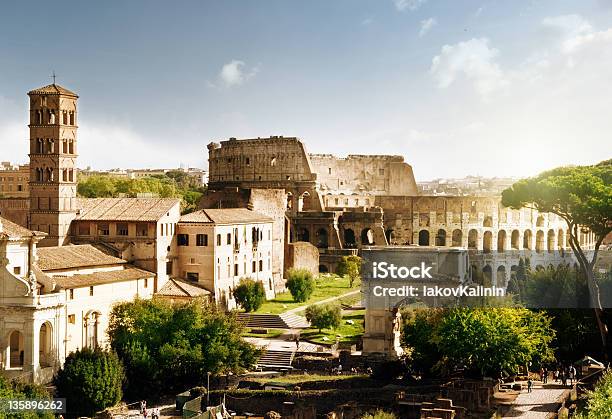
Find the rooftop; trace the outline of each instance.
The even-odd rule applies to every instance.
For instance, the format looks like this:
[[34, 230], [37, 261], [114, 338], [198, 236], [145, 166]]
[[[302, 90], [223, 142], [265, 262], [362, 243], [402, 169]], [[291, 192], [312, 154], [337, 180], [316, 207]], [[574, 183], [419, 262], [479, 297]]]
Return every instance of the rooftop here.
[[207, 223], [224, 225], [231, 224], [241, 224], [265, 222], [272, 222], [273, 219], [260, 213], [244, 208], [227, 208], [223, 209], [203, 209], [181, 216], [180, 221], [182, 223]]
[[34, 94], [35, 95], [41, 94], [56, 95], [66, 95], [75, 97], [79, 98], [77, 94], [57, 84], [54, 83], [52, 84], [35, 89], [28, 92], [28, 95]]
[[36, 236], [39, 235], [43, 237], [44, 233], [32, 231], [2, 217], [0, 217], [0, 235], [5, 234], [12, 238], [20, 238]]
[[67, 245], [69, 246], [47, 247], [38, 248], [37, 253], [38, 259], [37, 264], [42, 271], [62, 270], [107, 265], [125, 264], [127, 262], [122, 259], [111, 256], [91, 245]]
[[211, 295], [211, 292], [199, 286], [183, 281], [176, 279], [169, 279], [164, 285], [157, 293], [159, 295], [173, 297], [195, 297]]
[[76, 218], [77, 220], [92, 221], [133, 221], [156, 222], [169, 212], [173, 207], [180, 204], [180, 199], [174, 198], [79, 198], [76, 206], [81, 210]]
[[103, 271], [86, 274], [81, 274], [63, 277], [61, 276], [54, 276], [53, 279], [59, 287], [66, 289], [84, 287], [95, 285], [99, 285], [117, 282], [121, 282], [148, 278], [152, 278], [156, 275], [151, 272], [136, 268], [132, 266], [126, 266], [125, 269], [109, 271]]

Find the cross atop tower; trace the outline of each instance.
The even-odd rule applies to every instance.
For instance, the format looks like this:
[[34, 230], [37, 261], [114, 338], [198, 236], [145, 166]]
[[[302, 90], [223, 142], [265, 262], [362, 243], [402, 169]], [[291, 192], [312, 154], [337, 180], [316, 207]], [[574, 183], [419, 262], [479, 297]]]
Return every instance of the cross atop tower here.
[[56, 83], [56, 75], [54, 70], [53, 69], [52, 75], [53, 81], [53, 85], [57, 84]]

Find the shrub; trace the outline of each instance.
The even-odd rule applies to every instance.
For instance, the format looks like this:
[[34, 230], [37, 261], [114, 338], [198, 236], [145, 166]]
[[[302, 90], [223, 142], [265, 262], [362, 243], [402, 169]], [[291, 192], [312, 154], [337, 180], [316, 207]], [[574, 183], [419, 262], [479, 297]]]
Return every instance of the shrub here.
[[341, 320], [341, 306], [329, 304], [330, 305], [312, 305], [307, 308], [305, 314], [307, 319], [313, 327], [318, 328], [320, 333], [322, 329], [334, 329], [340, 326]]
[[386, 412], [382, 410], [377, 410], [377, 411], [372, 414], [372, 413], [365, 414], [361, 419], [396, 419], [396, 415], [392, 413]]
[[[5, 377], [0, 374], [0, 400], [13, 399], [27, 399], [50, 400], [51, 396], [43, 386], [34, 384], [30, 384], [14, 381], [8, 381]], [[0, 413], [0, 417], [13, 417], [23, 419], [52, 419], [56, 416], [50, 412], [27, 411], [18, 413], [18, 414], [2, 416], [5, 413]]]
[[359, 256], [353, 255], [348, 256], [343, 256], [338, 264], [336, 271], [337, 275], [344, 277], [344, 276], [348, 277], [349, 281], [349, 287], [352, 288], [355, 281], [359, 279], [361, 274], [362, 260]]
[[588, 392], [586, 407], [586, 411], [582, 411], [577, 414], [575, 418], [582, 419], [591, 419], [608, 418], [612, 417], [612, 371], [607, 371], [597, 383], [593, 391]]
[[96, 412], [115, 405], [122, 399], [122, 384], [124, 380], [124, 372], [122, 364], [115, 353], [99, 349], [93, 350], [85, 348], [72, 353], [67, 357], [64, 365], [55, 378], [55, 384], [59, 395], [66, 398], [70, 413], [92, 415]]
[[290, 269], [288, 273], [288, 279], [286, 283], [286, 286], [289, 290], [295, 302], [304, 302], [308, 300], [314, 291], [316, 285], [311, 272], [306, 269]]
[[241, 280], [239, 285], [234, 289], [234, 296], [238, 304], [245, 309], [246, 312], [256, 311], [262, 305], [265, 300], [265, 291], [262, 283], [249, 278], [246, 278]]

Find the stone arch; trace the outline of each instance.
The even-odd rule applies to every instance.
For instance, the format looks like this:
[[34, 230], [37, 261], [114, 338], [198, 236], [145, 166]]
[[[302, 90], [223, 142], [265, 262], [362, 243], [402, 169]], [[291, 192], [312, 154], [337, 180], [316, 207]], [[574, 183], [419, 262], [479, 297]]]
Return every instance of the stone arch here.
[[374, 245], [374, 235], [373, 231], [369, 228], [364, 228], [361, 233], [360, 237], [363, 245]]
[[297, 234], [297, 241], [308, 242], [310, 242], [310, 234], [308, 229], [301, 227], [303, 228], [299, 228]]
[[329, 237], [327, 229], [323, 228], [319, 228], [316, 232], [315, 237], [316, 235], [316, 246], [319, 248], [327, 248], [329, 245]]
[[536, 220], [536, 227], [543, 227], [544, 225], [544, 216], [539, 214]]
[[556, 249], [554, 249], [554, 245], [555, 233], [553, 229], [550, 229], [547, 234], [547, 250], [548, 252], [552, 252]]
[[468, 235], [468, 248], [471, 249], [477, 249], [478, 243], [478, 231], [475, 229], [470, 229]]
[[307, 211], [312, 209], [312, 201], [310, 193], [306, 191], [300, 196], [299, 201], [299, 211]]
[[21, 331], [15, 330], [10, 333], [9, 338], [9, 368], [23, 368], [24, 364], [25, 348], [24, 335]]
[[459, 229], [455, 229], [452, 233], [452, 246], [454, 247], [458, 247], [462, 246], [462, 231]]
[[563, 229], [559, 229], [558, 232], [558, 238], [557, 236], [558, 242], [558, 249], [562, 249], [564, 248], [565, 240], [564, 231]]
[[419, 246], [429, 246], [430, 240], [430, 235], [428, 230], [420, 230], [419, 233], [418, 242]]
[[102, 313], [95, 311], [91, 311], [86, 315], [84, 320], [85, 338], [85, 346], [91, 349], [97, 348], [99, 344], [99, 319]]
[[470, 267], [472, 281], [477, 284], [482, 284], [482, 272], [478, 267], [476, 264], [472, 264]]
[[293, 205], [293, 194], [290, 192], [288, 192], [286, 198], [286, 209], [292, 209]]
[[505, 287], [507, 283], [506, 273], [506, 269], [504, 265], [500, 265], [497, 269], [496, 276], [496, 280], [495, 285], [499, 287]]
[[500, 252], [504, 252], [506, 249], [506, 231], [504, 230], [499, 230], [497, 240], [497, 251]]
[[520, 232], [517, 230], [513, 230], [511, 234], [511, 248], [514, 249], [518, 250], [520, 247], [520, 242], [519, 244], [520, 236]]
[[536, 238], [535, 251], [539, 253], [543, 251], [544, 247], [544, 233], [541, 229], [536, 232]]
[[523, 249], [526, 249], [531, 250], [532, 248], [532, 233], [530, 229], [526, 229], [523, 236]]
[[446, 231], [443, 229], [439, 229], [435, 237], [435, 246], [446, 246]]
[[483, 275], [483, 281], [482, 285], [486, 287], [490, 287], [492, 284], [493, 276], [492, 267], [488, 264], [483, 267], [482, 271]]
[[393, 229], [390, 228], [385, 231], [385, 235], [387, 239], [388, 244], [394, 244], [395, 242], [395, 233]]
[[42, 324], [39, 330], [39, 362], [41, 367], [48, 367], [52, 365], [53, 361], [53, 329], [51, 323], [47, 321]]
[[354, 230], [349, 228], [344, 230], [344, 243], [346, 247], [352, 247], [356, 246], [356, 238]]
[[489, 253], [491, 252], [492, 248], [492, 243], [493, 239], [491, 231], [485, 231], [483, 237], [483, 251]]

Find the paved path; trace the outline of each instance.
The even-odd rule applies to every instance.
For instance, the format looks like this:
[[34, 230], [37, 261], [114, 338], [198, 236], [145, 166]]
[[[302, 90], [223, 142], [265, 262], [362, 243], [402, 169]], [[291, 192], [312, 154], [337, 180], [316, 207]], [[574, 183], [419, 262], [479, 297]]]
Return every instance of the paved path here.
[[[359, 294], [361, 291], [361, 289], [357, 289], [341, 295], [340, 295], [315, 302], [309, 305], [316, 305], [329, 303], [345, 297], [348, 297]], [[307, 306], [302, 306], [288, 310], [283, 313], [289, 313], [294, 314], [298, 312], [303, 311], [305, 310]]]
[[530, 394], [524, 389], [515, 400], [512, 406], [501, 418], [541, 419], [546, 419], [552, 412], [556, 412], [559, 407], [557, 401], [560, 397], [568, 388], [564, 388], [551, 384], [544, 386], [540, 382], [535, 382], [533, 390]]
[[[299, 333], [299, 329], [289, 329], [282, 335], [276, 338], [268, 338], [246, 337], [243, 339], [259, 347], [268, 349], [269, 350], [295, 352], [297, 348], [294, 339], [295, 334]], [[299, 351], [302, 352], [321, 353], [330, 352], [329, 348], [323, 345], [318, 345], [313, 343], [301, 341], [299, 345]]]

